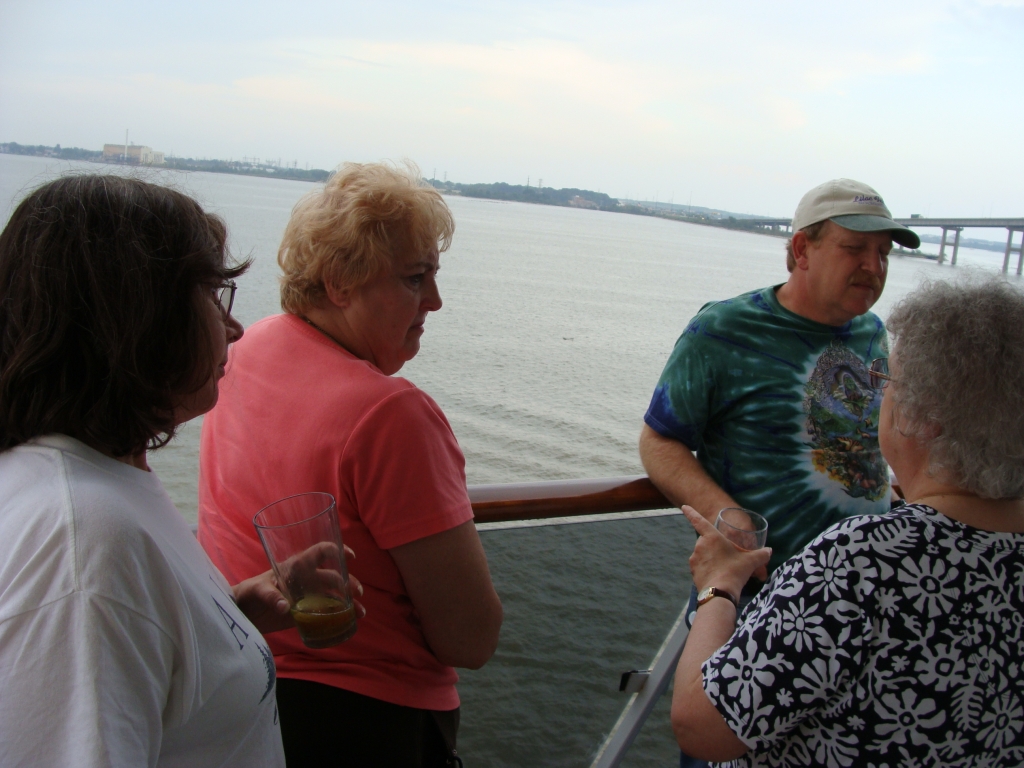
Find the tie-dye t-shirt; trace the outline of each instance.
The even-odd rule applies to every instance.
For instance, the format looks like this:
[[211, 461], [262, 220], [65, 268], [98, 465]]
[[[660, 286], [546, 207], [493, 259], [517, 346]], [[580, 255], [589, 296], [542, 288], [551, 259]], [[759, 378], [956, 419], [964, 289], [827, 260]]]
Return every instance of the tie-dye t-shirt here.
[[871, 389], [868, 379], [870, 360], [889, 354], [883, 322], [871, 312], [835, 328], [811, 321], [783, 308], [771, 287], [703, 306], [680, 337], [658, 383], [645, 419], [650, 428], [689, 447], [713, 480], [743, 506], [763, 514], [769, 522], [768, 544], [774, 549], [769, 569], [773, 570], [831, 525], [851, 515], [888, 512], [890, 491], [887, 466], [881, 456], [877, 436], [881, 392]]

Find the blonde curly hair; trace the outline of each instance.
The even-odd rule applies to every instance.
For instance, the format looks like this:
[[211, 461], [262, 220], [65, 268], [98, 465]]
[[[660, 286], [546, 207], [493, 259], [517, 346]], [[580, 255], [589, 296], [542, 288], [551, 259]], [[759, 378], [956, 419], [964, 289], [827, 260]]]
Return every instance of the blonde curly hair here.
[[449, 248], [454, 231], [454, 219], [440, 194], [431, 186], [425, 184], [416, 165], [408, 161], [401, 165], [344, 163], [322, 187], [304, 197], [294, 207], [278, 253], [278, 262], [283, 272], [280, 288], [282, 309], [293, 314], [301, 314], [322, 305], [328, 284], [338, 290], [356, 290], [370, 280], [391, 269], [395, 255], [391, 244], [405, 236], [417, 251], [444, 251]]

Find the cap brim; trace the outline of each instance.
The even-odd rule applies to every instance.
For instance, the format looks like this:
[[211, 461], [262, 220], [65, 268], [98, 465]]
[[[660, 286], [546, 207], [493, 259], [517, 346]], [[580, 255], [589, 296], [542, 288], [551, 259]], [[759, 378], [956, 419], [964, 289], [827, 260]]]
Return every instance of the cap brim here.
[[862, 232], [875, 232], [882, 231], [889, 232], [893, 240], [900, 245], [913, 249], [919, 248], [921, 243], [919, 236], [908, 228], [882, 216], [859, 214], [832, 216], [831, 221], [848, 230]]

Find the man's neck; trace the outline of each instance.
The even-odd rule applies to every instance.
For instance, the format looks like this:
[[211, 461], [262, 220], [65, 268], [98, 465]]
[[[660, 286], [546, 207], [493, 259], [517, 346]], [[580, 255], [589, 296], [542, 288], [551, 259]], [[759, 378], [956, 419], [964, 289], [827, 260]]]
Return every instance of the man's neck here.
[[834, 316], [826, 312], [819, 307], [818, 303], [813, 301], [811, 296], [791, 279], [776, 290], [776, 296], [780, 304], [789, 311], [803, 318], [825, 325], [835, 327], [843, 326], [854, 318]]

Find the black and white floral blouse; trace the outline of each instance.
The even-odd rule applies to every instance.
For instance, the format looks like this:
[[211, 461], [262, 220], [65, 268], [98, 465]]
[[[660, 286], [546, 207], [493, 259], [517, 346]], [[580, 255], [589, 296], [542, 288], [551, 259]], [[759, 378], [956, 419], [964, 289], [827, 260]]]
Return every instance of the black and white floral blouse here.
[[732, 730], [752, 750], [730, 766], [1024, 766], [1024, 534], [993, 533], [967, 527], [924, 505], [910, 505], [884, 515], [852, 518], [828, 530], [781, 567], [744, 614], [734, 636], [703, 665], [705, 691]]

